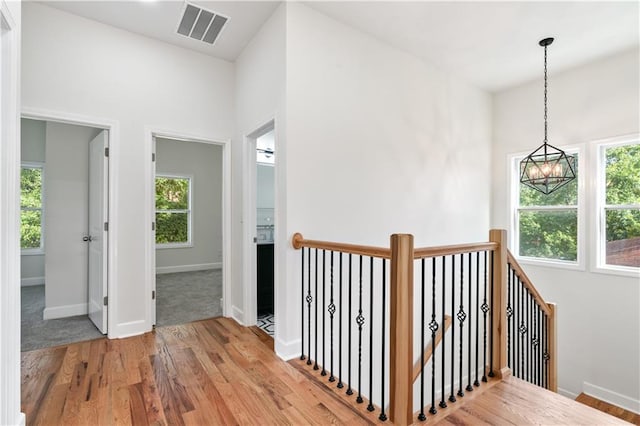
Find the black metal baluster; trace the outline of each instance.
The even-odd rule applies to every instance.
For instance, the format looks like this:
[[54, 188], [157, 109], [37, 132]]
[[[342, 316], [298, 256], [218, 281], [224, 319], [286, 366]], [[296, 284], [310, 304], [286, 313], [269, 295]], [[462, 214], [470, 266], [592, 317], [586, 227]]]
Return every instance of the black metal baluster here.
[[549, 357], [548, 350], [549, 349], [548, 342], [548, 335], [549, 337], [548, 328], [548, 317], [546, 313], [543, 318], [544, 318], [544, 323], [543, 327], [544, 335], [543, 343], [544, 341], [543, 368], [543, 376], [544, 388], [548, 389], [548, 375], [549, 377], [548, 364]]
[[520, 298], [519, 302], [521, 315], [520, 316], [520, 330], [519, 328], [520, 336], [520, 356], [521, 362], [520, 369], [521, 373], [520, 378], [525, 379], [525, 368], [524, 357], [526, 350], [524, 343], [525, 339], [526, 328], [524, 324], [525, 313], [524, 310], [524, 286], [521, 286], [520, 294]]
[[445, 400], [445, 377], [446, 365], [445, 352], [446, 318], [445, 313], [446, 305], [445, 307], [446, 291], [446, 256], [442, 256], [442, 318], [441, 325], [443, 329], [442, 332], [441, 347], [442, 363], [441, 374], [441, 400], [439, 405], [442, 409], [447, 407]]
[[511, 293], [512, 279], [513, 271], [510, 263], [508, 263], [507, 274], [508, 281], [507, 282], [507, 305], [506, 309], [507, 319], [507, 366], [512, 369], [511, 356], [511, 329], [510, 331], [511, 323], [511, 316], [512, 312], [511, 303]]
[[342, 377], [342, 316], [342, 296], [343, 292], [342, 283], [342, 263], [343, 253], [339, 251], [339, 287], [338, 310], [338, 327], [339, 325], [338, 332], [338, 379], [337, 388], [343, 388]]
[[381, 370], [381, 413], [378, 420], [386, 421], [387, 417], [385, 413], [385, 339], [386, 305], [386, 260], [382, 258], [382, 327]]
[[451, 355], [451, 376], [450, 386], [451, 392], [448, 399], [451, 403], [457, 401], [454, 394], [455, 390], [455, 383], [454, 379], [455, 367], [455, 325], [454, 320], [455, 314], [455, 255], [450, 256], [452, 260], [451, 275], [451, 314], [452, 318], [451, 323], [451, 328], [452, 332], [451, 337], [451, 347], [450, 351]]
[[460, 254], [460, 301], [459, 310], [457, 314], [457, 318], [459, 322], [460, 331], [459, 346], [459, 388], [457, 394], [458, 397], [463, 397], [464, 393], [462, 389], [463, 383], [462, 368], [463, 370], [463, 342], [464, 338], [463, 327], [466, 316], [463, 305], [464, 301], [464, 293], [463, 289], [464, 277], [464, 254]]
[[308, 306], [308, 358], [306, 364], [311, 365], [312, 364], [311, 357], [311, 305], [313, 298], [311, 295], [311, 250], [309, 247], [308, 251], [307, 262], [307, 273], [308, 289], [306, 299]]
[[[325, 376], [327, 374], [326, 369], [326, 352], [325, 348], [326, 342], [326, 333], [325, 329], [326, 315], [323, 311], [322, 316], [322, 359], [323, 357], [322, 365], [321, 376]], [[323, 249], [322, 262], [322, 268], [323, 274], [322, 281], [322, 305], [324, 308], [326, 301], [326, 250]]]
[[361, 381], [362, 373], [361, 375], [362, 367], [362, 329], [365, 319], [362, 315], [362, 265], [363, 267], [362, 254], [359, 257], [359, 313], [356, 318], [356, 322], [358, 325], [359, 334], [358, 355], [358, 395], [356, 399], [357, 403], [362, 403], [363, 399], [361, 393], [362, 386]]
[[315, 345], [314, 343], [315, 350], [314, 365], [313, 370], [319, 370], [318, 361], [318, 299], [318, 250], [316, 247], [315, 252], [315, 311]]
[[334, 302], [334, 253], [335, 252], [331, 251], [330, 256], [330, 303], [327, 308], [330, 316], [330, 373], [329, 382], [335, 382], [334, 371], [334, 340], [333, 336], [334, 324], [334, 316], [336, 309]]
[[[424, 413], [424, 355], [425, 315], [425, 258], [421, 258], [421, 318], [420, 325], [421, 325], [420, 362], [421, 369], [420, 374], [420, 412], [418, 416], [418, 420], [425, 421], [426, 417]], [[433, 343], [432, 345], [432, 353], [433, 351]]]
[[468, 306], [469, 312], [468, 335], [468, 383], [466, 389], [469, 392], [473, 391], [473, 388], [471, 384], [472, 374], [471, 366], [472, 364], [472, 322], [473, 324], [472, 317], [473, 312], [472, 303], [472, 253], [468, 253], [468, 269], [467, 273], [468, 281]]
[[[431, 330], [432, 352], [432, 356], [431, 363], [432, 367], [431, 372], [431, 407], [429, 411], [432, 414], [436, 414], [437, 411], [435, 407], [435, 367], [436, 363], [435, 356], [436, 351], [435, 350], [436, 333], [438, 329], [438, 324], [436, 321], [436, 258], [432, 258], [432, 310], [431, 321], [429, 324], [429, 329]], [[444, 299], [444, 292], [443, 297]]]
[[373, 399], [373, 316], [373, 303], [374, 301], [373, 296], [374, 288], [373, 290], [374, 280], [374, 258], [370, 256], [370, 313], [371, 321], [369, 329], [369, 390], [370, 392], [369, 403], [367, 407], [367, 411], [374, 411], [374, 407], [372, 403]]
[[352, 328], [351, 324], [352, 312], [352, 255], [350, 252], [348, 259], [349, 265], [348, 295], [348, 356], [348, 381], [346, 395], [352, 395], [353, 391], [351, 387], [351, 369], [352, 335]]
[[480, 313], [480, 291], [479, 284], [480, 280], [479, 276], [480, 264], [480, 252], [476, 252], [476, 304], [475, 302], [476, 310], [476, 328], [475, 332], [476, 336], [475, 359], [475, 375], [474, 386], [479, 386], [478, 374], [479, 366], [478, 368], [479, 358], [479, 335]]
[[487, 251], [485, 251], [483, 256], [484, 262], [484, 268], [483, 272], [484, 278], [484, 288], [483, 303], [481, 309], [483, 312], [483, 375], [481, 380], [484, 382], [487, 382], [486, 360], [487, 354], [487, 322], [486, 318], [489, 311], [489, 306], [487, 303], [487, 256]]
[[[531, 330], [532, 318], [532, 295], [527, 288], [527, 318], [528, 316], [527, 324], [527, 328]], [[532, 364], [532, 349], [533, 349], [530, 339], [528, 346], [527, 367], [527, 381], [532, 382], [532, 374], [531, 370]]]
[[539, 308], [537, 302], [533, 306], [534, 309], [533, 324], [534, 335], [532, 343], [533, 345], [533, 358], [534, 362], [533, 373], [533, 383], [539, 385], [538, 375], [539, 359], [539, 330], [538, 326]]
[[491, 276], [490, 289], [490, 310], [491, 314], [490, 318], [491, 338], [489, 347], [490, 355], [490, 366], [489, 377], [494, 377], [494, 373], [493, 368], [494, 364], [493, 359], [494, 354], [493, 351], [493, 343], [495, 338], [494, 333], [494, 314], [493, 316], [494, 306], [493, 304], [494, 300], [494, 295], [495, 279], [493, 271], [494, 271], [494, 256], [495, 252], [491, 250], [490, 259]]
[[305, 258], [304, 253], [304, 246], [301, 249], [302, 258], [301, 263], [301, 314], [302, 318], [301, 323], [301, 351], [300, 360], [305, 360], [304, 351], [304, 262]]

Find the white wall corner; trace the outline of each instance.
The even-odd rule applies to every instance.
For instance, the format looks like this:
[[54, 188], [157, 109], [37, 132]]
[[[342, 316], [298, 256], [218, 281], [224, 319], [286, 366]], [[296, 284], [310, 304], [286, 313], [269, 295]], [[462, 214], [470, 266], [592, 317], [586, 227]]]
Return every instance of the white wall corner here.
[[231, 312], [231, 317], [237, 322], [241, 325], [243, 326], [245, 325], [244, 320], [244, 314], [243, 310], [234, 305], [232, 305]]
[[580, 395], [573, 392], [563, 388], [558, 388], [558, 392], [557, 393], [561, 395], [571, 399], [574, 400]]
[[68, 305], [53, 307], [49, 307], [44, 309], [43, 314], [43, 319], [45, 320], [63, 318], [80, 315], [88, 315], [88, 306], [86, 302], [81, 304]]
[[583, 386], [583, 392], [586, 394], [603, 401], [633, 412], [640, 415], [640, 400], [631, 398], [627, 396], [601, 387], [584, 381]]
[[295, 358], [300, 355], [300, 350], [301, 340], [297, 339], [287, 342], [284, 341], [276, 337], [275, 342], [275, 352], [282, 360], [287, 361]]

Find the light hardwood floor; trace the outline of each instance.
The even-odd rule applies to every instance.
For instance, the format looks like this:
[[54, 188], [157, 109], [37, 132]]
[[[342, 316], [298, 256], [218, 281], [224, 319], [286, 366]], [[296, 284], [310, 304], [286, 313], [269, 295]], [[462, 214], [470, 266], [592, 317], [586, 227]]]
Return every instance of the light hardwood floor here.
[[[319, 376], [302, 361], [282, 362], [268, 346], [274, 341], [255, 328], [245, 328], [228, 318], [216, 318], [183, 325], [162, 327], [141, 336], [116, 340], [101, 339], [22, 353], [22, 410], [26, 413], [28, 425], [226, 425], [244, 424], [261, 425], [282, 424], [303, 425], [348, 424], [378, 424], [379, 411], [367, 412], [364, 404], [353, 404], [353, 399]], [[625, 424], [620, 420], [579, 403], [513, 378], [497, 381], [456, 407], [442, 411], [428, 424], [480, 425], [485, 424]]]

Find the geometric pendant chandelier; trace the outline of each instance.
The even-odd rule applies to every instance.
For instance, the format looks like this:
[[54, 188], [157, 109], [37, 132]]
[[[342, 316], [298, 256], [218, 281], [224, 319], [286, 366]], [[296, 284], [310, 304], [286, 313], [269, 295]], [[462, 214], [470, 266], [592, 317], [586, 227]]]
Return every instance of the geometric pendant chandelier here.
[[520, 162], [520, 181], [521, 183], [545, 194], [549, 194], [563, 186], [575, 178], [575, 161], [574, 157], [549, 144], [548, 145], [547, 130], [547, 47], [553, 42], [554, 38], [545, 38], [539, 42], [539, 45], [544, 47], [544, 143]]

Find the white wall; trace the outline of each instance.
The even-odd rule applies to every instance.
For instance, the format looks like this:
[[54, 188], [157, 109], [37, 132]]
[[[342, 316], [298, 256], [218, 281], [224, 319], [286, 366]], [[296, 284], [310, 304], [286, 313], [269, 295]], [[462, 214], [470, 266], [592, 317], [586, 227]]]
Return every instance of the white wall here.
[[[45, 163], [46, 122], [42, 121], [26, 119], [21, 119], [21, 162], [32, 162]], [[45, 258], [44, 254], [21, 255], [21, 283], [23, 286], [28, 285], [39, 285], [44, 284], [45, 266]], [[46, 178], [46, 167], [45, 169], [45, 180]]]
[[156, 173], [188, 175], [192, 177], [192, 246], [184, 248], [166, 248], [156, 249], [156, 272], [173, 272], [187, 269], [191, 270], [221, 268], [222, 256], [222, 147], [217, 145], [172, 140], [168, 139], [156, 138]]
[[89, 142], [101, 131], [93, 128], [66, 124], [46, 122], [46, 187], [44, 199], [45, 209], [44, 231], [45, 253], [45, 307], [43, 315], [44, 319], [59, 318], [87, 313], [88, 287], [88, 243], [82, 240], [88, 233], [89, 187]]
[[151, 263], [145, 250], [147, 239], [151, 239], [150, 218], [144, 214], [152, 196], [150, 192], [151, 147], [145, 144], [145, 128], [163, 129], [169, 133], [195, 135], [205, 139], [220, 140], [230, 139], [232, 135], [234, 103], [234, 69], [233, 64], [156, 41], [38, 4], [29, 2], [23, 4], [24, 21], [23, 36], [23, 107], [34, 109], [76, 114], [116, 122], [118, 127], [111, 135], [111, 161], [115, 174], [110, 222], [111, 239], [117, 243], [112, 252], [112, 273], [109, 294], [115, 309], [109, 309], [109, 337], [121, 337], [151, 330], [150, 290], [152, 277], [146, 271]]
[[[287, 239], [295, 232], [301, 232], [306, 238], [385, 246], [389, 246], [389, 236], [394, 233], [414, 233], [416, 246], [422, 246], [487, 240], [489, 220], [491, 102], [488, 95], [413, 57], [297, 3], [287, 4], [287, 132], [286, 167], [287, 195]], [[289, 249], [280, 267], [287, 270], [283, 303], [290, 307], [299, 305], [299, 252]], [[297, 309], [287, 309], [285, 337], [289, 342], [299, 338]]]
[[[287, 4], [282, 4], [267, 21], [238, 58], [236, 62], [236, 129], [232, 155], [233, 160], [232, 173], [232, 208], [234, 212], [234, 219], [240, 219], [244, 213], [243, 208], [243, 194], [244, 190], [243, 171], [247, 167], [255, 167], [254, 163], [248, 164], [249, 154], [245, 137], [275, 118], [276, 152], [276, 184], [275, 195], [277, 199], [275, 222], [277, 233], [275, 237], [275, 256], [282, 258], [289, 244], [283, 227], [286, 220], [286, 188], [283, 176], [286, 156], [283, 151], [286, 145], [286, 118], [285, 101], [286, 61], [285, 48]], [[244, 240], [241, 220], [233, 222], [232, 241], [243, 241], [233, 247], [232, 262], [234, 280], [231, 297], [232, 309], [231, 313], [241, 324], [245, 321], [243, 283], [246, 273], [243, 269], [243, 250], [254, 250], [253, 242]], [[287, 344], [279, 337], [280, 329], [277, 324], [275, 340], [276, 352], [280, 353]], [[275, 282], [282, 281], [285, 273], [283, 269], [275, 266]], [[276, 295], [275, 304], [278, 304], [278, 289], [275, 289]]]
[[[597, 396], [610, 401], [618, 397], [607, 392], [615, 392], [624, 396], [611, 402], [640, 410], [640, 314], [638, 307], [640, 297], [638, 278], [588, 272], [594, 266], [587, 250], [587, 270], [575, 271], [528, 265], [523, 266], [545, 299], [558, 303], [559, 387], [572, 396], [582, 391], [584, 382], [604, 388]], [[555, 146], [570, 144], [584, 144], [586, 148], [591, 141], [640, 131], [639, 80], [640, 71], [638, 50], [634, 49], [560, 74], [551, 72], [549, 79], [549, 142]], [[535, 149], [542, 142], [542, 83], [542, 79], [496, 94], [494, 98], [494, 142], [493, 159], [492, 226], [505, 228], [509, 226], [508, 205], [507, 154]], [[594, 200], [587, 199], [585, 247], [592, 250], [596, 243], [592, 239]]]
[[274, 209], [274, 198], [275, 182], [274, 167], [270, 165], [257, 164], [257, 177], [256, 200], [256, 208], [265, 208]]
[[20, 411], [20, 264], [19, 220], [20, 202], [19, 198], [20, 184], [19, 176], [20, 158], [20, 70], [21, 44], [21, 3], [16, 1], [0, 2], [0, 140], [0, 205], [0, 269], [0, 336], [0, 404], [0, 425], [17, 425], [26, 423], [24, 416]]

